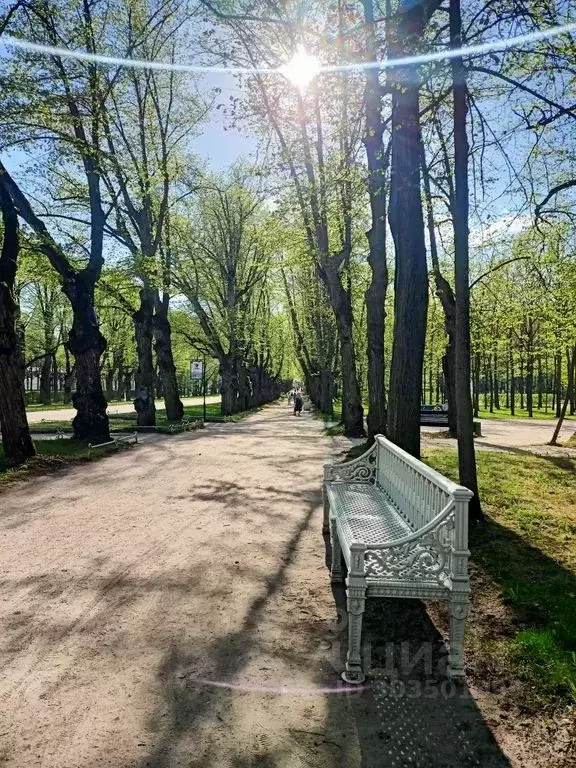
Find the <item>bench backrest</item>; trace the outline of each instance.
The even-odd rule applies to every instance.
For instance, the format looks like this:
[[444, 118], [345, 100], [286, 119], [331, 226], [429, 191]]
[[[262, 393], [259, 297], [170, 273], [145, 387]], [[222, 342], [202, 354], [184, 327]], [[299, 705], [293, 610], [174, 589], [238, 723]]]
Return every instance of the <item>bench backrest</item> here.
[[[470, 492], [454, 483], [409, 454], [381, 435], [375, 437], [377, 445], [376, 482], [390, 497], [403, 517], [414, 531], [421, 529], [443, 511], [452, 502], [466, 500], [471, 496]], [[466, 525], [466, 539], [467, 537], [467, 520], [463, 521], [456, 519], [456, 526]]]

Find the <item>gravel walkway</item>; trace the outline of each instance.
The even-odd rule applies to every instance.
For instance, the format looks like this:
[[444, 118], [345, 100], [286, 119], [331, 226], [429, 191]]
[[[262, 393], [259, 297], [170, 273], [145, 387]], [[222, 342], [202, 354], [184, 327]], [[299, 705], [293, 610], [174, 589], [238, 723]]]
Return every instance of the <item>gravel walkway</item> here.
[[[322, 437], [322, 424], [308, 416], [294, 419], [286, 405], [275, 405], [237, 424], [211, 425], [205, 431], [158, 439], [104, 459], [14, 486], [0, 496], [0, 620], [3, 631], [0, 637], [0, 765], [12, 768], [145, 768], [297, 768], [492, 767], [510, 765], [493, 742], [471, 692], [445, 690], [438, 679], [413, 678], [414, 687], [391, 690], [377, 682], [360, 692], [346, 693], [339, 684], [340, 648], [334, 598], [330, 589], [321, 530], [321, 481], [323, 461], [345, 449], [346, 441]], [[379, 639], [373, 650], [376, 663], [382, 663], [383, 648], [406, 639], [439, 647], [443, 639], [414, 600], [408, 608], [371, 601], [365, 637]]]
[[[576, 421], [567, 418], [563, 423], [559, 438], [560, 445], [556, 446], [547, 445], [551, 438], [556, 424], [556, 420], [500, 419], [484, 419], [482, 423], [482, 437], [475, 439], [476, 449], [483, 450], [558, 456], [576, 457], [576, 449], [563, 447], [576, 430]], [[457, 448], [456, 440], [443, 436], [439, 437], [439, 427], [423, 427], [422, 432], [423, 444], [444, 448], [450, 447]]]

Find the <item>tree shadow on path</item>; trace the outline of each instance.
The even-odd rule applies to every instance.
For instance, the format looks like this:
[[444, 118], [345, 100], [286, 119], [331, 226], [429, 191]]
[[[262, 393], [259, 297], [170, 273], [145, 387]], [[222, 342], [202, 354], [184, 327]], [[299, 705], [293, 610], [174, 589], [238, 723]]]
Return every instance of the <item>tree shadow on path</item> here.
[[[344, 696], [344, 705], [355, 724], [362, 756], [357, 768], [505, 768], [511, 764], [495, 741], [467, 685], [450, 681], [446, 676], [447, 657], [444, 639], [429, 618], [424, 604], [419, 600], [372, 598], [367, 600], [363, 634], [364, 665], [370, 672], [361, 693]], [[345, 588], [338, 586], [333, 587], [336, 608], [341, 619], [333, 665], [344, 667], [347, 640]], [[330, 697], [328, 727], [331, 719], [341, 721], [342, 700]], [[330, 562], [329, 541], [327, 541], [327, 562]]]

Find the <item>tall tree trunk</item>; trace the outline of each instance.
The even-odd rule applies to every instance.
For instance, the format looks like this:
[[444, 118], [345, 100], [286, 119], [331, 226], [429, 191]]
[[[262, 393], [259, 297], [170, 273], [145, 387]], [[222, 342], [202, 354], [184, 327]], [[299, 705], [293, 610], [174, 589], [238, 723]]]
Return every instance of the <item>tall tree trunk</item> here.
[[351, 300], [349, 295], [343, 287], [338, 269], [335, 262], [330, 260], [324, 266], [319, 268], [321, 278], [326, 286], [331, 304], [334, 310], [340, 345], [340, 352], [342, 364], [342, 421], [344, 428], [344, 434], [349, 437], [360, 437], [364, 435], [363, 411], [356, 367], [356, 360], [353, 337]]
[[527, 355], [526, 387], [526, 401], [529, 419], [533, 417], [533, 396], [534, 374], [534, 358], [532, 350], [530, 349]]
[[494, 352], [493, 359], [493, 378], [494, 400], [494, 406], [496, 410], [500, 410], [500, 391], [499, 368], [499, 362], [498, 357], [496, 352]]
[[491, 414], [495, 413], [494, 412], [494, 381], [492, 364], [492, 360], [490, 354], [488, 354], [487, 359], [487, 382], [489, 398], [489, 409]]
[[561, 412], [562, 390], [562, 356], [559, 352], [555, 357], [555, 399], [556, 417], [560, 417]]
[[133, 371], [126, 371], [124, 378], [124, 397], [127, 402], [130, 399], [132, 388]]
[[520, 375], [519, 379], [520, 395], [520, 407], [523, 411], [525, 404], [524, 396], [525, 394], [525, 389], [524, 366], [524, 358], [520, 356]]
[[52, 355], [48, 353], [43, 356], [39, 377], [39, 402], [42, 404], [50, 404], [52, 397]]
[[114, 399], [114, 378], [115, 372], [114, 368], [109, 367], [107, 370], [105, 376], [105, 395], [108, 402]]
[[318, 375], [319, 383], [319, 392], [320, 410], [326, 413], [333, 414], [334, 386], [334, 376], [333, 372], [325, 368], [321, 368]]
[[121, 401], [125, 399], [125, 375], [123, 365], [120, 365], [118, 370], [117, 389], [116, 396], [118, 401]]
[[563, 421], [565, 417], [570, 399], [571, 399], [576, 375], [576, 344], [572, 349], [572, 355], [570, 355], [569, 349], [567, 353], [568, 361], [568, 385], [566, 394], [550, 444], [552, 445], [556, 445]]
[[[427, 267], [420, 183], [420, 168], [421, 164], [419, 102], [420, 81], [417, 66], [392, 69], [389, 80], [392, 87], [391, 154], [391, 168], [389, 222], [395, 248], [395, 271], [394, 294], [395, 301], [393, 345], [392, 350], [388, 404], [387, 435], [392, 441], [416, 457], [420, 457], [420, 409], [428, 298]], [[413, 13], [397, 14], [399, 20], [392, 26], [389, 57], [402, 59], [425, 27], [421, 9], [416, 8]]]
[[549, 412], [548, 411], [548, 401], [549, 385], [550, 381], [549, 379], [548, 356], [547, 351], [545, 355], [544, 372], [544, 403], [545, 413]]
[[570, 410], [570, 415], [573, 415], [574, 411], [574, 371], [570, 348], [566, 348], [567, 374], [567, 384], [568, 390], [570, 394], [569, 400]]
[[99, 185], [99, 174], [92, 155], [84, 155], [90, 202], [90, 256], [87, 267], [77, 271], [51, 236], [44, 222], [35, 215], [27, 199], [0, 161], [0, 183], [13, 202], [19, 213], [39, 236], [39, 250], [46, 255], [60, 277], [63, 291], [71, 303], [73, 319], [67, 342], [68, 349], [75, 358], [76, 391], [73, 396], [72, 401], [77, 413], [73, 421], [74, 438], [96, 442], [109, 440], [109, 426], [100, 373], [100, 358], [106, 348], [106, 341], [100, 331], [94, 303], [94, 289], [101, 272], [103, 261], [102, 253], [105, 216], [102, 208]]
[[236, 377], [238, 389], [238, 399], [236, 412], [248, 411], [251, 406], [250, 399], [250, 382], [246, 367], [241, 359], [236, 359], [235, 361]]
[[67, 345], [64, 345], [65, 361], [65, 365], [64, 394], [64, 403], [70, 403], [72, 399], [72, 383], [74, 375], [74, 371], [71, 365], [70, 356], [70, 352]]
[[31, 438], [26, 415], [24, 385], [24, 364], [18, 328], [19, 307], [14, 294], [14, 290], [19, 250], [19, 227], [17, 213], [8, 194], [0, 184], [0, 206], [2, 211], [3, 239], [0, 255], [0, 427], [5, 458], [13, 465], [19, 465], [36, 454]]
[[136, 393], [134, 403], [137, 414], [137, 426], [154, 426], [156, 422], [155, 395], [155, 371], [152, 350], [153, 328], [153, 299], [148, 289], [142, 288], [140, 292], [140, 306], [133, 316], [138, 366], [135, 377]]
[[[461, 57], [455, 57], [451, 61], [453, 87], [454, 131], [455, 197], [454, 223], [456, 316], [456, 395], [458, 419], [457, 427], [459, 474], [460, 483], [475, 493], [469, 507], [472, 519], [482, 519], [478, 486], [473, 431], [472, 405], [470, 391], [470, 323], [469, 276], [469, 220], [468, 165], [467, 112], [467, 96], [466, 71]], [[462, 45], [462, 26], [460, 0], [450, 0], [450, 46], [458, 50]]]
[[475, 355], [474, 372], [473, 380], [474, 394], [474, 417], [478, 417], [479, 414], [480, 390], [481, 357], [480, 353], [477, 352]]
[[537, 383], [538, 405], [538, 409], [542, 411], [543, 403], [544, 381], [541, 355], [539, 354], [537, 357]]
[[450, 284], [441, 273], [437, 246], [430, 178], [426, 160], [423, 142], [421, 142], [421, 159], [423, 178], [424, 194], [426, 202], [427, 224], [429, 237], [431, 258], [437, 296], [439, 297], [444, 312], [444, 325], [447, 336], [447, 341], [442, 362], [448, 408], [448, 426], [451, 433], [456, 436], [457, 426], [457, 405], [455, 395], [455, 296]]
[[510, 407], [509, 386], [510, 383], [509, 378], [509, 360], [507, 356], [506, 360], [505, 379], [505, 409], [508, 409]]
[[[365, 94], [366, 116], [364, 142], [369, 173], [368, 178], [368, 188], [371, 212], [371, 228], [367, 234], [369, 246], [368, 260], [371, 270], [371, 281], [365, 295], [367, 330], [368, 386], [369, 406], [367, 420], [369, 438], [386, 431], [386, 408], [384, 370], [385, 301], [388, 283], [386, 244], [386, 175], [389, 161], [383, 145], [382, 94], [378, 69], [370, 68], [365, 71], [366, 83]], [[366, 55], [369, 62], [375, 61], [377, 56], [375, 32], [373, 0], [363, 0], [364, 16], [366, 24]]]
[[510, 345], [510, 351], [509, 349], [510, 359], [510, 411], [512, 416], [516, 415], [515, 414], [516, 390], [516, 382], [514, 361], [514, 357], [512, 345]]
[[168, 316], [168, 308], [164, 301], [157, 300], [155, 313], [153, 317], [153, 326], [156, 355], [159, 373], [161, 380], [165, 403], [166, 414], [168, 421], [180, 421], [184, 414], [184, 407], [179, 395], [179, 391], [172, 349], [171, 328]]
[[72, 423], [75, 439], [103, 442], [110, 440], [108, 416], [106, 412], [107, 404], [103, 391], [100, 370], [100, 359], [106, 348], [106, 341], [100, 331], [94, 304], [94, 281], [83, 279], [84, 273], [80, 272], [72, 280], [64, 282], [63, 289], [72, 306], [73, 319], [67, 342], [68, 347], [75, 360], [76, 390], [72, 397], [72, 402], [77, 411]]
[[221, 414], [224, 416], [232, 415], [238, 411], [238, 384], [236, 370], [234, 360], [228, 357], [221, 357], [220, 362], [221, 394]]

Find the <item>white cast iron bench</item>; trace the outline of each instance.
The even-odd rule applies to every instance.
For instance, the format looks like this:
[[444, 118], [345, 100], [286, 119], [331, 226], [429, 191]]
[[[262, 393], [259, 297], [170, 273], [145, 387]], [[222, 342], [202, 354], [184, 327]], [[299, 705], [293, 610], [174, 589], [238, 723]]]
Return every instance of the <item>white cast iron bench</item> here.
[[324, 531], [330, 530], [332, 553], [331, 579], [334, 584], [343, 581], [343, 558], [347, 568], [346, 587], [349, 636], [346, 669], [342, 676], [347, 683], [361, 683], [365, 679], [361, 659], [361, 636], [365, 599], [369, 596], [427, 599], [445, 599], [450, 601], [450, 642], [448, 662], [448, 675], [456, 678], [464, 676], [463, 661], [464, 622], [468, 611], [469, 593], [468, 564], [468, 504], [473, 494], [467, 489], [454, 483], [416, 459], [379, 434], [373, 446], [360, 457], [347, 463], [324, 466]]

